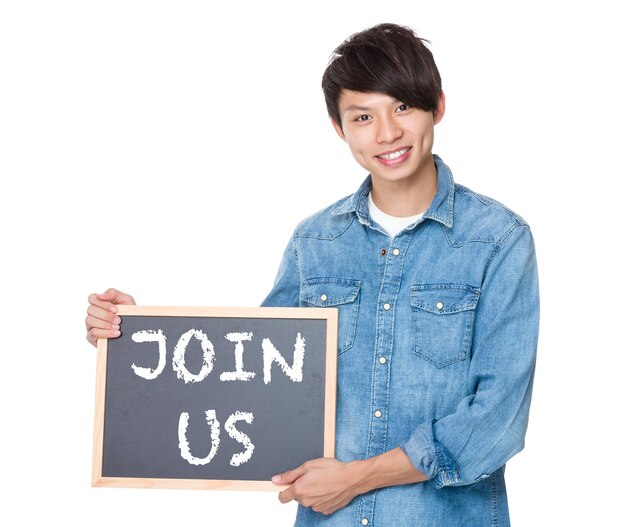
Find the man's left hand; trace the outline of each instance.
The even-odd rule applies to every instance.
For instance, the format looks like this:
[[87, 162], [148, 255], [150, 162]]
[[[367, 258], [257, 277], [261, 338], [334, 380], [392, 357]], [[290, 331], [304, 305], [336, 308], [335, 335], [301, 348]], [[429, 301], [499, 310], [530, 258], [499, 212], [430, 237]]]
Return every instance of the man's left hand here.
[[279, 499], [283, 504], [295, 500], [302, 505], [322, 514], [328, 515], [347, 505], [360, 493], [357, 487], [360, 478], [358, 474], [358, 462], [344, 463], [332, 458], [320, 458], [306, 462], [296, 469], [272, 477], [272, 483], [283, 485], [287, 483], [290, 487], [279, 493]]

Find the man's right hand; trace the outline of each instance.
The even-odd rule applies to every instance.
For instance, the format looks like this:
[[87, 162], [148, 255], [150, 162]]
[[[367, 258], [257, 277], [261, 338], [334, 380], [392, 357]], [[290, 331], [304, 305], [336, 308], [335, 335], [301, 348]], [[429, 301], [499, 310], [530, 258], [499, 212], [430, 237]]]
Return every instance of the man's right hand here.
[[120, 324], [121, 320], [117, 314], [117, 309], [116, 305], [135, 305], [135, 301], [132, 296], [119, 291], [112, 287], [103, 293], [96, 293], [89, 295], [88, 300], [89, 304], [85, 321], [87, 332], [86, 338], [92, 345], [97, 346], [97, 338], [115, 338], [120, 336]]

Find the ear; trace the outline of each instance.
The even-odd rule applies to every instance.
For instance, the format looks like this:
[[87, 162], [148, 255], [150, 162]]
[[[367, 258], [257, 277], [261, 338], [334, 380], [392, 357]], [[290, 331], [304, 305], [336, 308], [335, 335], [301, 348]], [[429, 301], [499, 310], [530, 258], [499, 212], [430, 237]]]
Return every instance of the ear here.
[[335, 130], [338, 135], [342, 140], [346, 141], [345, 135], [340, 125], [333, 119], [331, 119], [331, 122]]
[[437, 109], [434, 115], [434, 124], [437, 124], [442, 120], [445, 113], [445, 95], [442, 91], [438, 104]]

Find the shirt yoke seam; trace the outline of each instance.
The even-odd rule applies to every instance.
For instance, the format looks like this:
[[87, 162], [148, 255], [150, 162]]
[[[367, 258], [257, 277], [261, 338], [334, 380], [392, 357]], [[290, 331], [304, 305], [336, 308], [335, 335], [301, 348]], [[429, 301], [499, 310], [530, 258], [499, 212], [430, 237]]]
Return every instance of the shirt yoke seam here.
[[530, 230], [529, 225], [518, 222], [510, 227], [501, 237], [501, 238], [494, 243], [494, 247], [485, 265], [484, 271], [485, 275], [489, 272], [490, 266], [495, 257], [510, 238], [511, 238], [512, 234], [520, 228], [526, 228]]
[[300, 238], [314, 239], [332, 241], [342, 236], [348, 229], [352, 224], [356, 218], [356, 214], [352, 214], [352, 218], [340, 232], [336, 234], [332, 234], [324, 235], [312, 232], [299, 232], [297, 229], [294, 235], [294, 241]]

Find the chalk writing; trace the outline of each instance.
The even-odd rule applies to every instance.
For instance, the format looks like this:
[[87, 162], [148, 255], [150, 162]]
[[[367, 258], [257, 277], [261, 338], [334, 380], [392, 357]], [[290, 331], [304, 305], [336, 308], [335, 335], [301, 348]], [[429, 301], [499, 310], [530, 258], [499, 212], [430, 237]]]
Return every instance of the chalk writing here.
[[[187, 383], [196, 383], [202, 381], [212, 372], [215, 359], [215, 350], [212, 342], [202, 330], [191, 329], [181, 335], [174, 349], [172, 365], [177, 377]], [[272, 364], [276, 363], [292, 382], [301, 382], [303, 378], [303, 369], [305, 350], [305, 339], [298, 332], [294, 348], [293, 362], [291, 367], [273, 344], [269, 338], [264, 338], [261, 345], [263, 354], [263, 379], [265, 384], [270, 383], [272, 378]], [[141, 330], [132, 334], [132, 340], [139, 343], [152, 342], [157, 342], [159, 355], [158, 365], [154, 370], [132, 364], [132, 368], [136, 375], [147, 380], [154, 380], [163, 372], [166, 362], [166, 337], [160, 329], [156, 331]], [[244, 341], [252, 341], [253, 333], [241, 332], [239, 333], [229, 333], [224, 337], [231, 342], [235, 342], [235, 371], [221, 372], [220, 381], [247, 381], [255, 377], [256, 373], [245, 371], [243, 365]], [[192, 338], [197, 339], [200, 343], [203, 353], [203, 360], [201, 369], [197, 374], [193, 374], [185, 366], [185, 353]]]

